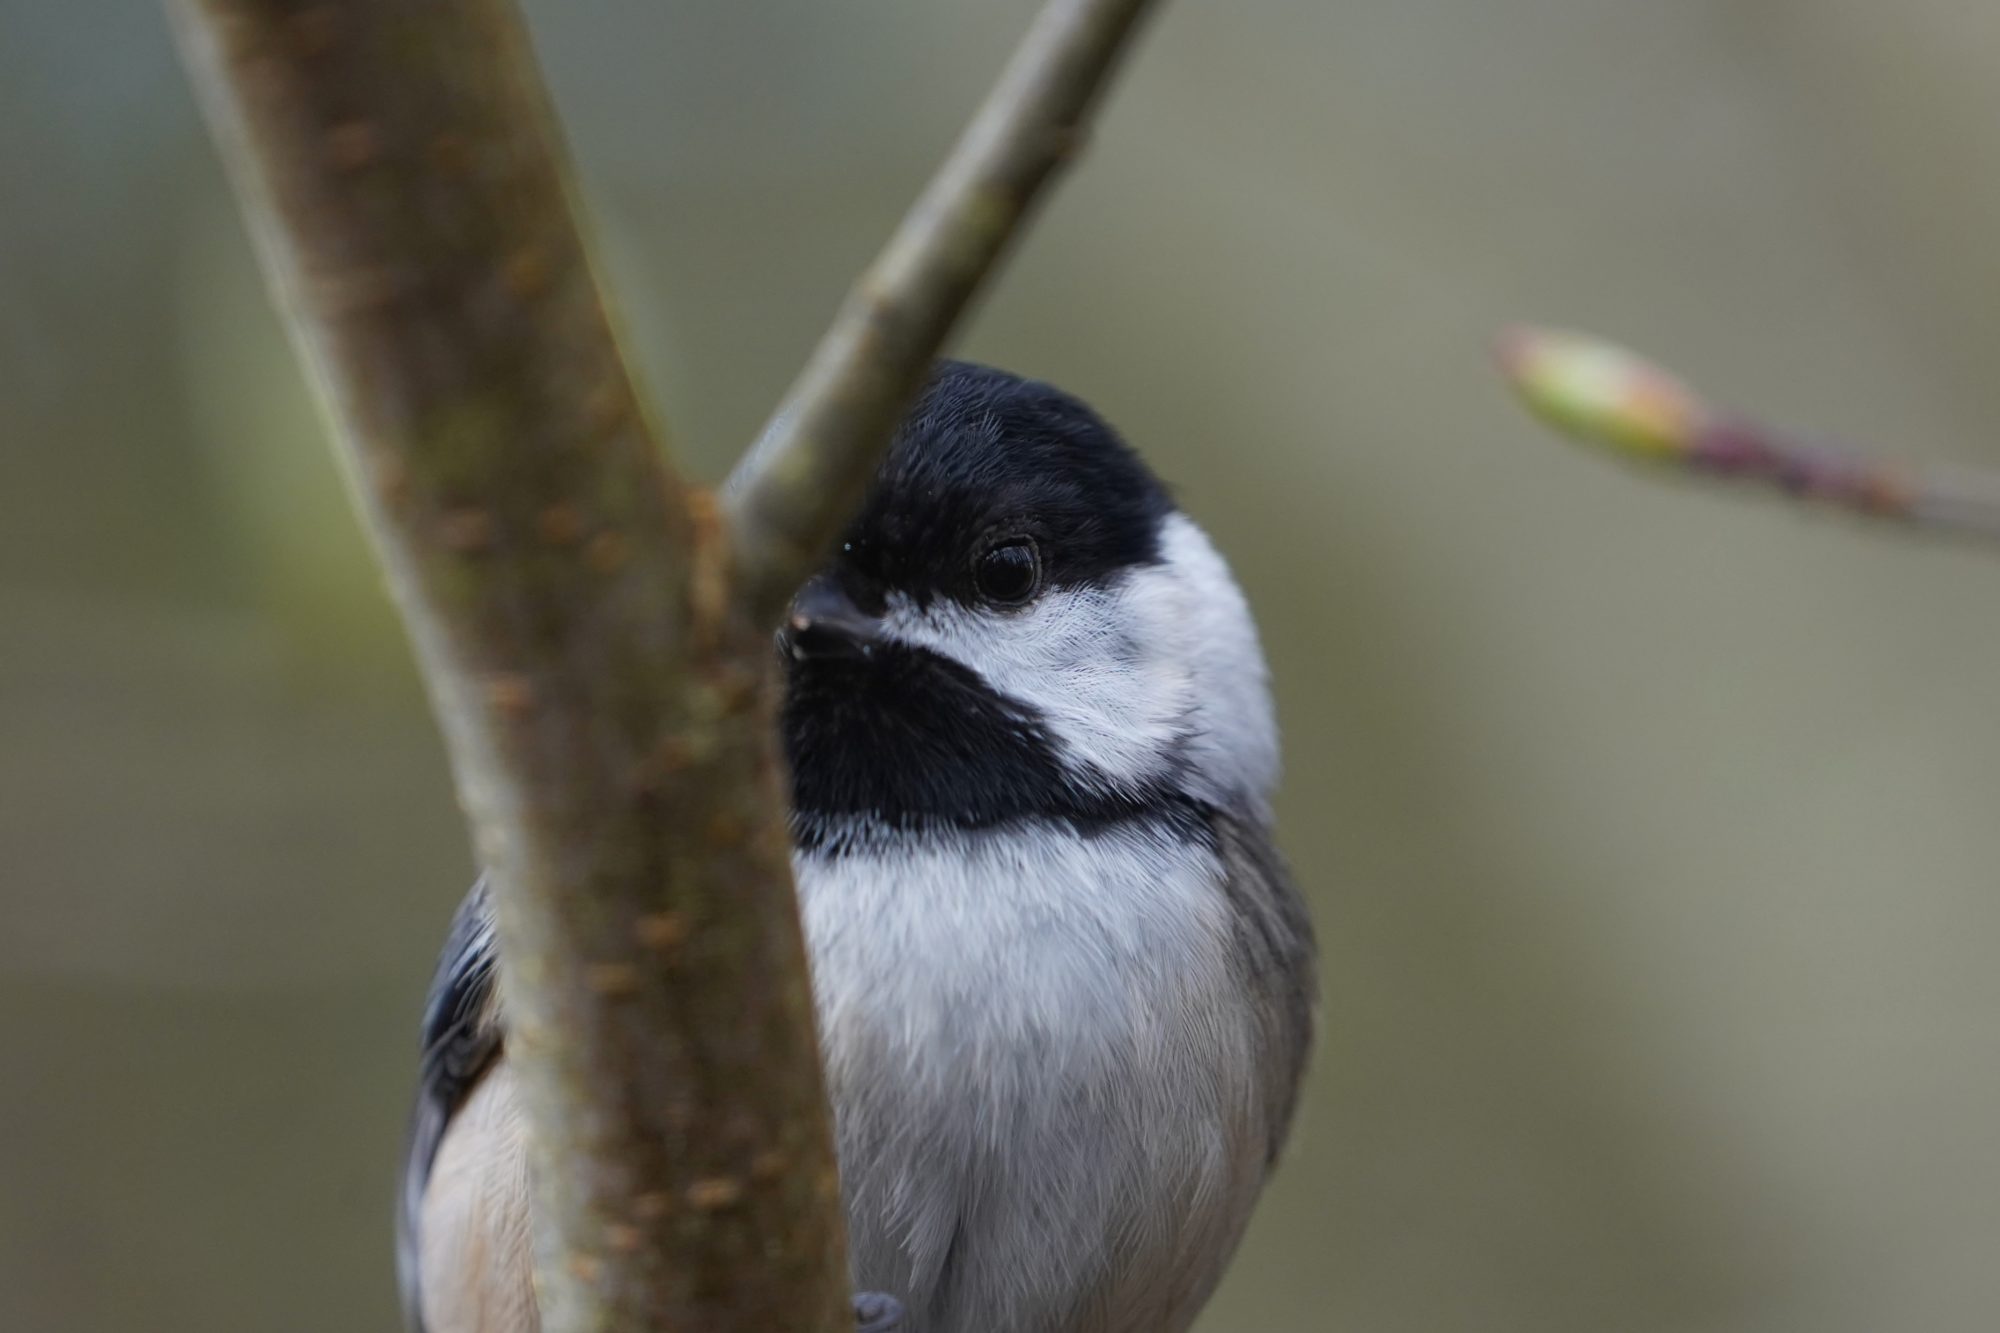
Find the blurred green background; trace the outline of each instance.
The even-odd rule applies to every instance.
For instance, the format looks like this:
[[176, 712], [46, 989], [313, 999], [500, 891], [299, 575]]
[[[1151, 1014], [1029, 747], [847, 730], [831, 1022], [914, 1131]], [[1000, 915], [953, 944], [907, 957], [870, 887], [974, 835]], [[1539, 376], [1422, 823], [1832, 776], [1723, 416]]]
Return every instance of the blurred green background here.
[[[1487, 367], [1489, 331], [1524, 316], [1613, 333], [1687, 370], [1718, 396], [1914, 455], [2000, 465], [2000, 7], [1935, 0], [1178, 0], [1142, 48], [1100, 134], [960, 348], [1078, 390], [1142, 445], [1232, 557], [1263, 619], [1289, 744], [1283, 827], [1325, 941], [1327, 1026], [1294, 1148], [1204, 1329], [1381, 1333], [1984, 1330], [2000, 1325], [2000, 671], [2000, 561], [1758, 503], [1640, 479], [1560, 446], [1517, 416]], [[388, 1223], [418, 1002], [445, 919], [470, 870], [435, 736], [155, 8], [137, 0], [0, 1], [0, 1326], [10, 1330], [355, 1330], [393, 1327]], [[636, 350], [692, 467], [719, 475], [1008, 50], [1031, 4], [900, 0], [533, 1], [529, 7]]]

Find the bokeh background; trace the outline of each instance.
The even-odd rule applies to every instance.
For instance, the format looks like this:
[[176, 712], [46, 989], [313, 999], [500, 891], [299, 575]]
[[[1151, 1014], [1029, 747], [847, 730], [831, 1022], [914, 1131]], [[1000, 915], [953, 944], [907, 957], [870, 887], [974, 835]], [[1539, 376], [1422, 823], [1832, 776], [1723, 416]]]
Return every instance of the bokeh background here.
[[[1203, 1330], [1385, 1333], [1984, 1330], [2000, 1326], [2000, 559], [1622, 472], [1550, 440], [1514, 412], [1487, 365], [1490, 331], [1525, 316], [1612, 332], [1681, 366], [1722, 397], [1914, 456], [2000, 465], [2000, 7], [1936, 0], [1178, 0], [1144, 45], [1098, 137], [960, 346], [1082, 392], [1141, 444], [1231, 555], [1263, 618], [1289, 745], [1283, 828], [1324, 937], [1327, 1026], [1294, 1148]], [[444, 922], [471, 869], [433, 729], [155, 8], [135, 0], [0, 1], [0, 1327], [31, 1332], [391, 1329], [388, 1220], [418, 1004]], [[1028, 0], [613, 0], [528, 3], [636, 352], [693, 468], [719, 475], [1026, 23]]]

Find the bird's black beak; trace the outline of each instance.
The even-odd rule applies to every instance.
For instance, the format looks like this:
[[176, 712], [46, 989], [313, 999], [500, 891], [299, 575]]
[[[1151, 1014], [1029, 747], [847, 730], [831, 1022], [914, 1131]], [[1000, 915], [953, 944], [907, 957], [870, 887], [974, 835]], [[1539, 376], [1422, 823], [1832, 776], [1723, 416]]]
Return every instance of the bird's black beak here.
[[808, 581], [792, 602], [780, 640], [782, 648], [793, 660], [869, 656], [880, 640], [881, 623], [878, 617], [863, 611], [835, 581], [823, 575]]

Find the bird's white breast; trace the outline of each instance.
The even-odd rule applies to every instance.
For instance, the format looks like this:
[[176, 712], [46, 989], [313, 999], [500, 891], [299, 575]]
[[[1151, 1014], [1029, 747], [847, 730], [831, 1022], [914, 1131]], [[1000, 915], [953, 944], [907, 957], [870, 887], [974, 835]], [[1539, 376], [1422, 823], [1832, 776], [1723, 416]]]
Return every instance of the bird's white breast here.
[[[837, 1114], [857, 1278], [920, 1305], [939, 1292], [929, 1330], [966, 1328], [951, 1303], [976, 1307], [985, 1328], [1178, 1328], [1177, 1310], [1193, 1308], [1229, 1247], [1261, 1175], [1264, 1147], [1254, 1091], [1254, 1023], [1240, 978], [1232, 979], [1232, 920], [1217, 861], [1206, 848], [1139, 825], [1084, 834], [1052, 824], [1015, 832], [936, 835], [879, 853], [800, 857], [797, 869], [829, 1082]], [[1049, 1313], [1080, 1301], [1108, 1312], [1081, 1323]]]

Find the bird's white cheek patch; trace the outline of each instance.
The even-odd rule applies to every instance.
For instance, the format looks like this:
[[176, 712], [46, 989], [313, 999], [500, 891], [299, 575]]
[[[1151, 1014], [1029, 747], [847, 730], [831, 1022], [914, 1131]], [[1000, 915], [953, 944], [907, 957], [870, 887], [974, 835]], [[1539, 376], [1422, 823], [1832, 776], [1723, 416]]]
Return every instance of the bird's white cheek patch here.
[[942, 654], [978, 673], [993, 689], [1034, 709], [1044, 720], [1065, 761], [1083, 777], [1135, 784], [1168, 772], [1191, 704], [1191, 674], [1176, 647], [1179, 600], [1171, 571], [1163, 566], [1133, 570], [1112, 587], [1058, 589], [1018, 612], [977, 610], [940, 602], [920, 610], [910, 603], [893, 604], [887, 621], [892, 637]]
[[892, 595], [885, 625], [891, 638], [941, 654], [975, 672], [994, 690], [1035, 710], [1044, 721], [1064, 761], [1082, 784], [1135, 785], [1170, 776], [1187, 782], [1192, 793], [1225, 804], [1244, 799], [1262, 803], [1277, 777], [1278, 749], [1263, 657], [1247, 604], [1220, 555], [1192, 519], [1174, 513], [1161, 526], [1161, 562], [1128, 570], [1108, 587], [1058, 589], [1016, 612], [969, 608], [939, 600], [926, 607]]
[[1224, 560], [1202, 530], [1187, 516], [1175, 513], [1162, 528], [1162, 554], [1184, 594], [1188, 614], [1176, 620], [1177, 652], [1192, 664], [1195, 717], [1187, 753], [1191, 769], [1210, 797], [1226, 802], [1243, 797], [1262, 802], [1278, 778], [1279, 746], [1264, 658], [1248, 604]]

